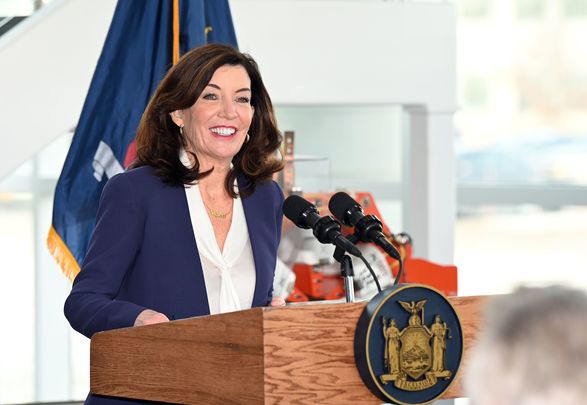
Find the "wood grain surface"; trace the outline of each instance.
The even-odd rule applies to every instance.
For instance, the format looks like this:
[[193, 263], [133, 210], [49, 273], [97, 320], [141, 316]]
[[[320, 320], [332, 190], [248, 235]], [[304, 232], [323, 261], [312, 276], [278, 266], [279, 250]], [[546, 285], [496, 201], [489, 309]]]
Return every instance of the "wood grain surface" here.
[[[98, 394], [188, 404], [377, 404], [382, 403], [364, 385], [355, 366], [353, 344], [356, 325], [366, 303], [321, 304], [293, 307], [256, 309], [207, 317], [193, 318], [164, 324], [118, 330], [97, 334], [92, 338], [91, 357], [91, 391]], [[474, 342], [482, 320], [482, 313], [487, 297], [449, 297], [460, 317], [465, 335], [465, 362], [444, 398], [463, 397], [461, 377], [466, 366], [466, 353]]]
[[[339, 404], [382, 403], [364, 385], [355, 366], [353, 345], [354, 341], [355, 326], [366, 303], [352, 304], [319, 305], [296, 308], [286, 308], [278, 310], [267, 310], [264, 317], [265, 337], [265, 404]], [[461, 319], [465, 338], [465, 351], [470, 348], [475, 339], [481, 319], [485, 299], [481, 297], [454, 297], [449, 299]], [[461, 380], [462, 368], [444, 399], [463, 397]]]
[[355, 366], [353, 343], [356, 325], [365, 303], [357, 304], [331, 304], [267, 311], [264, 318], [265, 334], [265, 386], [266, 404], [344, 404], [381, 403], [364, 385]]
[[185, 404], [258, 404], [263, 402], [263, 361], [262, 308], [236, 313], [190, 319], [155, 325], [117, 330], [96, 334], [91, 341], [91, 393]]

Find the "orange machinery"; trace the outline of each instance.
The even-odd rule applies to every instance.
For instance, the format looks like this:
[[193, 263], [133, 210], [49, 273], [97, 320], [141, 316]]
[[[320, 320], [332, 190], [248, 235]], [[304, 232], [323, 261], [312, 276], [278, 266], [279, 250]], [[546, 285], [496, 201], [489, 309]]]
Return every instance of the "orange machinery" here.
[[[402, 283], [416, 283], [428, 285], [435, 288], [448, 296], [457, 296], [457, 268], [453, 265], [441, 265], [422, 259], [412, 258], [412, 240], [407, 234], [393, 234], [385, 223], [383, 223], [383, 232], [399, 251], [403, 260], [404, 269], [400, 281]], [[288, 302], [296, 302], [312, 300], [321, 300], [338, 299], [344, 297], [343, 283], [341, 276], [324, 274], [319, 263], [293, 263], [293, 270], [296, 276], [295, 287], [287, 299]], [[365, 214], [371, 214], [382, 218], [371, 193], [365, 192], [349, 193], [360, 203], [364, 210]], [[313, 194], [304, 194], [304, 198], [315, 204], [321, 215], [329, 215], [328, 202], [333, 193], [317, 193]], [[394, 279], [399, 269], [399, 263], [385, 254], [386, 260], [390, 266]], [[284, 233], [294, 226], [289, 220], [284, 220]], [[343, 227], [343, 234], [347, 235], [353, 233], [351, 228]]]

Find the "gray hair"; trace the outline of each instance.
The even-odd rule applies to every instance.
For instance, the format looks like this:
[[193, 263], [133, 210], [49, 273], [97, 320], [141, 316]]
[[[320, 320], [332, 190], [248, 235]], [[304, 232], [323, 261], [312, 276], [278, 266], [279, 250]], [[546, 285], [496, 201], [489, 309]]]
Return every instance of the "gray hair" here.
[[582, 291], [557, 286], [542, 288], [522, 288], [510, 295], [497, 298], [489, 304], [486, 314], [486, 323], [473, 350], [466, 369], [465, 383], [468, 395], [475, 405], [513, 405], [576, 404], [584, 403], [587, 399], [587, 295]]

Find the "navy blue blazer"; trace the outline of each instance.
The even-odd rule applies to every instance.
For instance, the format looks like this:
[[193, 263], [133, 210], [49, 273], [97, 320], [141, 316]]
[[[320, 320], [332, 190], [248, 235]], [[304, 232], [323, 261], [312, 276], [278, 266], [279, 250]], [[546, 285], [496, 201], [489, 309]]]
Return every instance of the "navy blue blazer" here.
[[[72, 290], [65, 303], [65, 315], [73, 328], [88, 337], [97, 332], [132, 326], [138, 315], [146, 308], [163, 313], [171, 320], [210, 314], [202, 268], [192, 226], [184, 187], [164, 184], [151, 167], [141, 167], [110, 178], [103, 191], [98, 211], [96, 224], [83, 265], [73, 284]], [[267, 306], [272, 299], [272, 289], [278, 246], [281, 234], [283, 193], [275, 182], [271, 181], [256, 186], [254, 194], [242, 199], [256, 270], [256, 282], [252, 306]], [[128, 401], [89, 395], [86, 404], [104, 404], [127, 403]], [[240, 186], [246, 185], [247, 179], [239, 176], [238, 182]]]

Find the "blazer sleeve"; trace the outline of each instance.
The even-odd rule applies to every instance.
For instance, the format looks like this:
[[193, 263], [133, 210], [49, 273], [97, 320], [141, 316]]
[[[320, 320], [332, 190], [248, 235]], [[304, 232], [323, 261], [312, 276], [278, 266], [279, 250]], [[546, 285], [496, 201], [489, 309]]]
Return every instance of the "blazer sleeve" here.
[[116, 299], [126, 273], [131, 267], [140, 248], [144, 226], [144, 215], [137, 201], [138, 199], [126, 174], [121, 174], [111, 178], [104, 188], [99, 205], [96, 224], [82, 268], [74, 281], [71, 293], [66, 300], [64, 308], [65, 315], [73, 328], [88, 337], [97, 332], [124, 327], [133, 326], [136, 317], [146, 308], [126, 301]]

